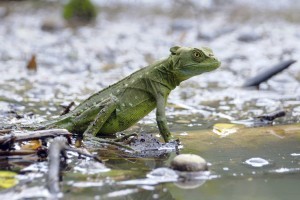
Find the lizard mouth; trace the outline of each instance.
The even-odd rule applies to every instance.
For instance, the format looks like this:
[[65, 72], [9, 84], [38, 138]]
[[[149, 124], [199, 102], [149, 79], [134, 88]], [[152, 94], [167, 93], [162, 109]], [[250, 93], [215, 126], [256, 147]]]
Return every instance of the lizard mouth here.
[[184, 65], [183, 68], [197, 67], [198, 70], [199, 68], [202, 72], [202, 70], [205, 71], [211, 71], [218, 68], [221, 64], [221, 62], [217, 61], [213, 62], [207, 63], [202, 63], [192, 64]]
[[212, 62], [208, 68], [212, 69], [212, 70], [216, 69], [220, 67], [221, 63], [220, 61], [215, 61], [217, 62]]

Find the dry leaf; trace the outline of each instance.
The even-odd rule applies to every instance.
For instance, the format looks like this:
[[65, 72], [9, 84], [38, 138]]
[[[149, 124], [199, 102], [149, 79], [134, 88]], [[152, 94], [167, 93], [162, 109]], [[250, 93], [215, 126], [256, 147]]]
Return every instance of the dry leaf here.
[[21, 146], [21, 149], [26, 150], [35, 150], [41, 147], [42, 144], [40, 140], [32, 140], [25, 143], [25, 144]]
[[27, 65], [27, 69], [31, 71], [37, 71], [37, 69], [36, 56], [33, 54], [30, 60]]

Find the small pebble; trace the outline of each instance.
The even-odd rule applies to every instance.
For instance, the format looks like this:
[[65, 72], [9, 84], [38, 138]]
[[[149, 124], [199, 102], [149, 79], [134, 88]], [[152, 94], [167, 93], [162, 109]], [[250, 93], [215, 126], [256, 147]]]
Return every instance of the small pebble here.
[[197, 171], [203, 171], [208, 170], [207, 162], [201, 157], [197, 155], [191, 154], [182, 154], [177, 156], [172, 160], [171, 164], [171, 168], [175, 170], [182, 171], [194, 172]]

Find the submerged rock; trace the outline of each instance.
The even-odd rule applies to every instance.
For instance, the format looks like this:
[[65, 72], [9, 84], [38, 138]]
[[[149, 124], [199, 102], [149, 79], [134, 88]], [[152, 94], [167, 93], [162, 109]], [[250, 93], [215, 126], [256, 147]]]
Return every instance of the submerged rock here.
[[182, 171], [194, 172], [197, 171], [204, 171], [208, 170], [207, 162], [201, 157], [197, 155], [191, 154], [182, 154], [177, 156], [172, 160], [171, 164], [171, 168], [175, 170]]

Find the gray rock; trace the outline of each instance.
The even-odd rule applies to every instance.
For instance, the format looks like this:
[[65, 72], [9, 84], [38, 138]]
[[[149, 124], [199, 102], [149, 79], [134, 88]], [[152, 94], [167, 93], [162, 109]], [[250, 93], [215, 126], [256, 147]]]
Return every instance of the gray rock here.
[[9, 10], [7, 8], [1, 7], [0, 8], [0, 18], [4, 18], [5, 17], [9, 14]]
[[171, 164], [171, 168], [175, 170], [182, 171], [194, 172], [197, 171], [204, 171], [208, 170], [207, 163], [203, 158], [197, 155], [191, 154], [182, 154], [177, 156], [172, 160]]
[[255, 32], [251, 31], [253, 32], [249, 31], [251, 32], [245, 32], [240, 34], [237, 39], [238, 39], [238, 41], [250, 43], [253, 42], [255, 42], [262, 39], [263, 37], [263, 35], [259, 33]]
[[190, 30], [194, 26], [191, 20], [175, 20], [171, 25], [171, 30], [174, 31], [185, 31]]

